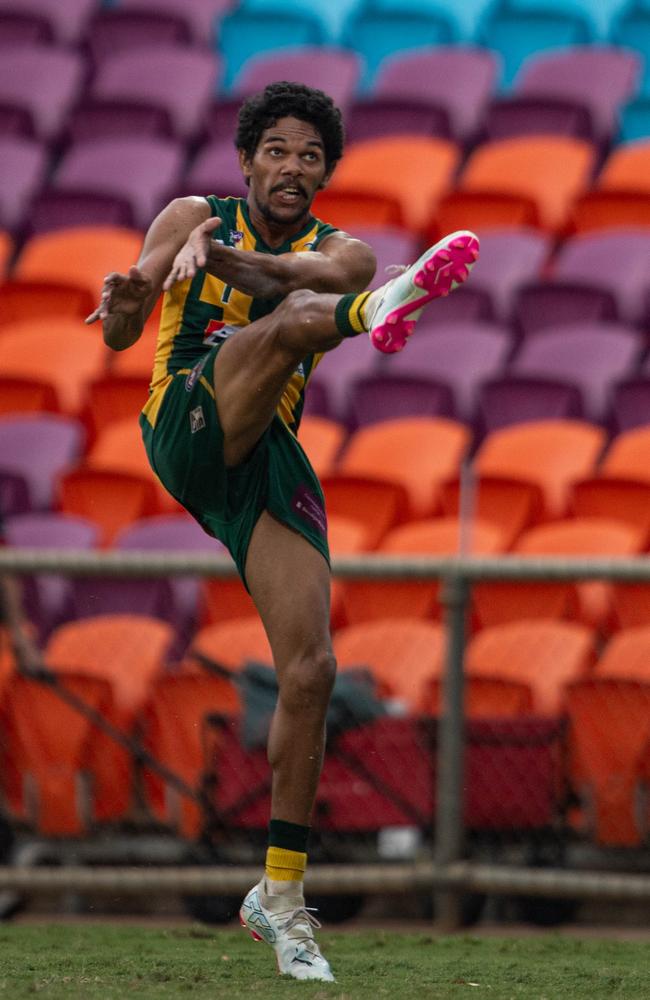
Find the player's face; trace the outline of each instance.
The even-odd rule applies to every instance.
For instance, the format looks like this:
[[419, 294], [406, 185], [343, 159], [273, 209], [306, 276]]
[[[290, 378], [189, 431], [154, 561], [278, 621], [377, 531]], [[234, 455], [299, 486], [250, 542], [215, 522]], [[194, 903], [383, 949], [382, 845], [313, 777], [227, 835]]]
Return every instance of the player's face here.
[[257, 209], [267, 223], [278, 226], [295, 225], [307, 216], [313, 199], [318, 189], [324, 187], [329, 177], [326, 171], [323, 141], [313, 125], [292, 117], [278, 119], [275, 125], [265, 130], [252, 159], [248, 160], [240, 152], [240, 160], [243, 172], [249, 183], [251, 208]]

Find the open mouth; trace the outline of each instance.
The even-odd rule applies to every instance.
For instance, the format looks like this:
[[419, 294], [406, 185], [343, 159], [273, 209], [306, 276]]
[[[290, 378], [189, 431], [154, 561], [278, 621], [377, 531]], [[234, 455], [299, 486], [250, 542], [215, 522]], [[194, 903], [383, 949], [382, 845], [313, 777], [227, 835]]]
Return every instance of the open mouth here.
[[293, 205], [305, 197], [304, 193], [301, 188], [294, 186], [289, 186], [281, 188], [276, 188], [273, 193], [281, 203], [288, 205]]

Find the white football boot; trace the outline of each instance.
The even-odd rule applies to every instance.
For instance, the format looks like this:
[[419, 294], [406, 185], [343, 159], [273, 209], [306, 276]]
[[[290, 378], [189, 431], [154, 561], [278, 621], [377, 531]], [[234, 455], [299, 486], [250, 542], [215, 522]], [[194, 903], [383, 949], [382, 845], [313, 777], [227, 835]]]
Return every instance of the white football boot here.
[[268, 895], [265, 890], [265, 879], [263, 879], [247, 893], [240, 910], [240, 924], [248, 929], [255, 940], [263, 940], [275, 950], [279, 973], [301, 980], [335, 981], [328, 962], [322, 955], [314, 939], [313, 929], [322, 926], [305, 905], [303, 896]]
[[364, 310], [372, 344], [383, 353], [394, 353], [403, 349], [425, 305], [434, 299], [445, 296], [468, 278], [471, 268], [479, 256], [479, 242], [477, 237], [469, 231], [459, 231], [445, 237], [435, 245], [426, 250], [418, 260], [401, 274], [374, 291], [368, 299]]

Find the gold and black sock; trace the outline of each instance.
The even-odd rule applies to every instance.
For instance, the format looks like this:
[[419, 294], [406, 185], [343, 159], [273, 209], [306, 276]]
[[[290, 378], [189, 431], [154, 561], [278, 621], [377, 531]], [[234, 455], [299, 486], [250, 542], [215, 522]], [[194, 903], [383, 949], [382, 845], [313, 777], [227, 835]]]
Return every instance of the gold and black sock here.
[[363, 308], [372, 292], [366, 291], [359, 294], [347, 294], [342, 296], [335, 308], [335, 321], [337, 329], [342, 337], [351, 337], [367, 331], [363, 313]]
[[291, 895], [301, 893], [307, 861], [307, 846], [310, 828], [280, 820], [271, 820], [269, 827], [269, 839], [266, 857], [265, 872], [267, 890], [271, 895], [285, 892]]

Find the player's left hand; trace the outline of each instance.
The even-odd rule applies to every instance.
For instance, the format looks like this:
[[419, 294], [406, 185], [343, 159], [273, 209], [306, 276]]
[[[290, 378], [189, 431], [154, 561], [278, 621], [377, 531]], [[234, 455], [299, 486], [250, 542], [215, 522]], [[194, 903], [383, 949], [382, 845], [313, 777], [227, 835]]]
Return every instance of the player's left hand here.
[[212, 233], [223, 221], [218, 217], [210, 217], [192, 230], [186, 242], [175, 257], [172, 268], [163, 285], [163, 290], [168, 290], [175, 283], [194, 277], [198, 269], [204, 268], [207, 262], [210, 248], [212, 244], [219, 242], [212, 239]]

